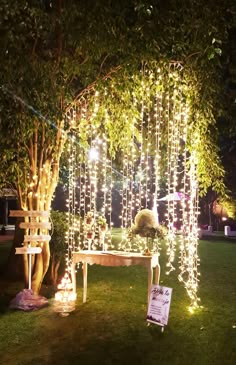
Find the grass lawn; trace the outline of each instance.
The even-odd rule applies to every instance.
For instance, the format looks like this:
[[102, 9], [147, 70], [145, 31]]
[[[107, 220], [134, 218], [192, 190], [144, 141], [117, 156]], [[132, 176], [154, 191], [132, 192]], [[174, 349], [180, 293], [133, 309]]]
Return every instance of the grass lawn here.
[[[0, 298], [2, 303], [0, 307], [0, 364], [15, 365], [71, 365], [87, 364], [106, 365], [111, 364], [184, 365], [236, 365], [236, 243], [217, 239], [216, 241], [200, 241], [199, 247], [201, 279], [200, 286], [201, 307], [195, 314], [190, 314], [187, 307], [189, 303], [185, 290], [177, 280], [175, 272], [169, 276], [164, 275], [164, 246], [161, 253], [161, 284], [173, 288], [172, 300], [168, 325], [163, 333], [158, 325], [147, 326], [146, 320], [147, 274], [145, 268], [140, 266], [126, 267], [107, 267], [95, 266], [89, 267], [88, 278], [88, 302], [82, 305], [82, 285], [81, 274], [79, 270], [77, 279], [78, 295], [76, 310], [67, 317], [61, 317], [53, 311], [52, 298], [48, 307], [31, 313], [9, 310], [7, 306], [9, 299], [20, 290], [22, 284], [1, 282], [3, 286]], [[0, 243], [0, 256], [2, 265], [4, 256], [10, 243]]]

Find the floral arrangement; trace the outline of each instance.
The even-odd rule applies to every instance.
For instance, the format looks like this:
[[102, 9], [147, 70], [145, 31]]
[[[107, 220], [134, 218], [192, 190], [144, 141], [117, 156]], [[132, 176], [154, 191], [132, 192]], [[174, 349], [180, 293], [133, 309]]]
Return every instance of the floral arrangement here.
[[88, 240], [88, 248], [91, 249], [91, 241], [94, 237], [95, 232], [94, 231], [94, 224], [95, 222], [94, 217], [94, 213], [91, 211], [89, 211], [86, 215], [84, 221], [84, 230], [85, 236]]
[[165, 237], [167, 233], [167, 229], [165, 226], [158, 223], [156, 214], [152, 211], [148, 209], [144, 209], [140, 211], [136, 214], [135, 220], [135, 224], [131, 227], [129, 235], [131, 236], [137, 234], [141, 236], [141, 237], [156, 238], [163, 238]]
[[105, 217], [103, 216], [99, 216], [97, 220], [97, 223], [100, 229], [105, 230], [107, 229], [107, 222]]
[[87, 225], [93, 225], [94, 223], [94, 213], [90, 211], [86, 214], [85, 219], [86, 226]]

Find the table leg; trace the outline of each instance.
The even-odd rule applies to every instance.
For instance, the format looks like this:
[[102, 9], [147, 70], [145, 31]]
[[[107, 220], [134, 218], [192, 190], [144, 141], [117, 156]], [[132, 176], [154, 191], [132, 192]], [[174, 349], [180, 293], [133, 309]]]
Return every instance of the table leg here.
[[85, 262], [83, 262], [83, 303], [87, 302], [86, 301], [87, 295], [87, 265], [89, 265]]
[[71, 277], [72, 281], [73, 293], [76, 294], [76, 275], [75, 268], [76, 264], [72, 263], [71, 268]]
[[155, 266], [154, 269], [154, 284], [157, 285], [159, 284], [160, 274], [160, 266], [159, 264]]
[[151, 286], [153, 282], [153, 270], [151, 262], [150, 263], [150, 264], [148, 268], [148, 305], [149, 307], [150, 294], [151, 290]]

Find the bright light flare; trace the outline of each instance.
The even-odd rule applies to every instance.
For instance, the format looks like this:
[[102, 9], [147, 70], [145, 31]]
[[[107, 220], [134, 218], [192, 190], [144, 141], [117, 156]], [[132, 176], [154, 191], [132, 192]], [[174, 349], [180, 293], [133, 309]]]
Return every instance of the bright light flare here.
[[99, 158], [99, 153], [97, 149], [95, 148], [91, 148], [88, 153], [88, 158], [93, 161], [97, 161]]

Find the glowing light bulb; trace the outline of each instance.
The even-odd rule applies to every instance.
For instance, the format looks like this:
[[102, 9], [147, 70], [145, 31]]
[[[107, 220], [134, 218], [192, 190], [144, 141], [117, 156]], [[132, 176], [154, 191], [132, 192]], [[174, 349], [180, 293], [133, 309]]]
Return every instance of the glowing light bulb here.
[[95, 148], [91, 148], [89, 151], [88, 155], [90, 160], [95, 161], [97, 161], [99, 158], [99, 153], [97, 149]]

